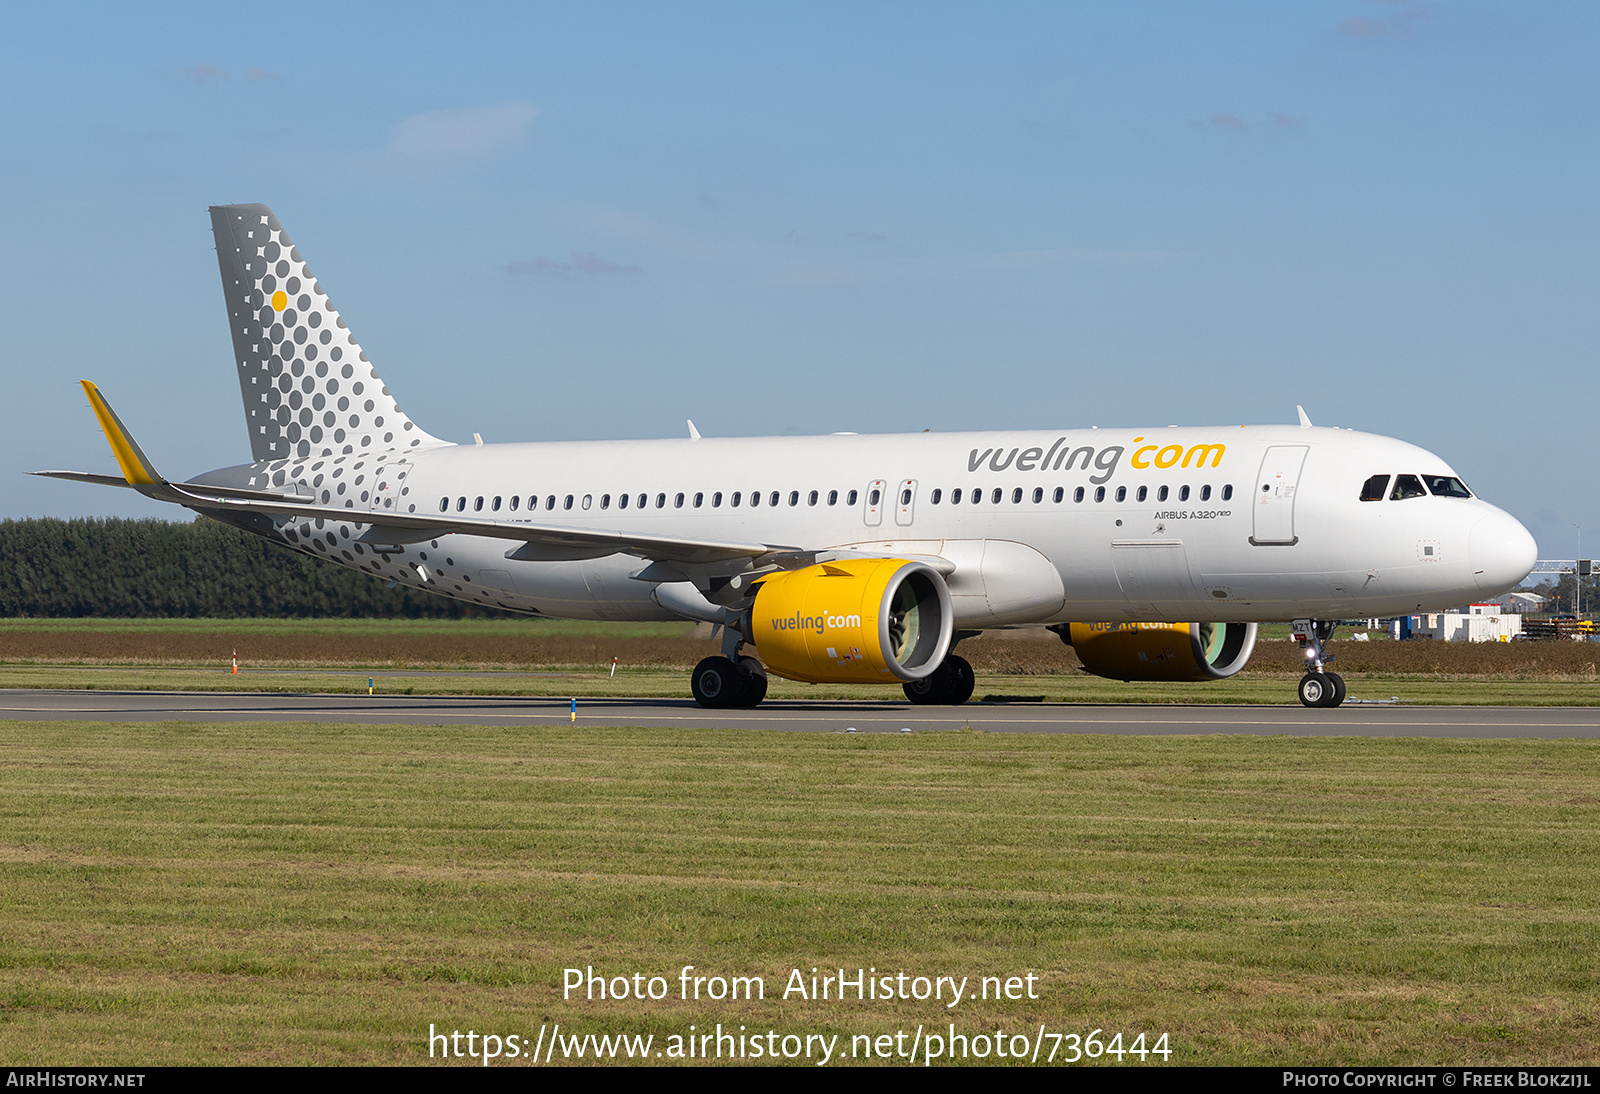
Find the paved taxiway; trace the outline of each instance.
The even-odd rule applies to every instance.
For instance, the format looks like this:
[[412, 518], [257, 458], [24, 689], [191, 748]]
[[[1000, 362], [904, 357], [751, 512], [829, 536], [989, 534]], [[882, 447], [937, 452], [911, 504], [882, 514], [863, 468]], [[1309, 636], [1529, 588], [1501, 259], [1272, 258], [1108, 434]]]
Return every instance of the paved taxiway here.
[[[770, 701], [753, 711], [704, 711], [688, 699], [579, 699], [578, 726], [614, 725], [746, 728], [820, 732], [879, 732], [959, 730], [1097, 734], [1230, 734], [1326, 736], [1506, 738], [1600, 738], [1600, 708], [1498, 707], [1408, 707], [1401, 705], [1350, 705], [1334, 710], [1310, 710], [1297, 706], [1100, 706], [1033, 703], [970, 703], [960, 707], [914, 707], [902, 702]], [[180, 692], [134, 692], [0, 689], [0, 719], [123, 721], [297, 721], [428, 724], [521, 725], [571, 724], [570, 701], [544, 698], [446, 697]]]

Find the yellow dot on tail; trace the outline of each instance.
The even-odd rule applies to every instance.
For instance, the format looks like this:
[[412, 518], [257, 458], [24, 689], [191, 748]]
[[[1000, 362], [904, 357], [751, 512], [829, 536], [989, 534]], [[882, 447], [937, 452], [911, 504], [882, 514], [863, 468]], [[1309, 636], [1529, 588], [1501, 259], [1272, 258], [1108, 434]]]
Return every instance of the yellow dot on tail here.
[[286, 310], [288, 299], [286, 293], [280, 289], [272, 295], [270, 303], [275, 310], [280, 312]]

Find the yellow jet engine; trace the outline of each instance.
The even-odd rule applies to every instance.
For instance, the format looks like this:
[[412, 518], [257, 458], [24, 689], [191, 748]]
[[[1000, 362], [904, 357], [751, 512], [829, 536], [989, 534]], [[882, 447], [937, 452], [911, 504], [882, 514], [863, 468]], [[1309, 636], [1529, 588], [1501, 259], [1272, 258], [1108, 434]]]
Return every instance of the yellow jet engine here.
[[1127, 681], [1198, 681], [1222, 679], [1240, 672], [1252, 654], [1258, 631], [1257, 623], [1074, 623], [1051, 628], [1075, 649], [1086, 670], [1099, 676]]
[[953, 613], [949, 591], [940, 573], [926, 564], [902, 559], [862, 559], [828, 562], [798, 570], [776, 573], [762, 579], [755, 595], [749, 636], [769, 671], [797, 681], [894, 683], [920, 680], [932, 674], [945, 659], [952, 641]]

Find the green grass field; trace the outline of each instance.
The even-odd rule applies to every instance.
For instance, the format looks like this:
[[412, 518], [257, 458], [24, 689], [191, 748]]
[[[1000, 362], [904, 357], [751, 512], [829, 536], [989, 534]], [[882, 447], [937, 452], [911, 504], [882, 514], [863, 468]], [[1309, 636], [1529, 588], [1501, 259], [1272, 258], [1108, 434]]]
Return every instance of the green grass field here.
[[[374, 668], [246, 669], [236, 676], [225, 669], [212, 667], [0, 665], [0, 687], [112, 690], [365, 693], [370, 677], [378, 694], [681, 699], [689, 695], [687, 670], [628, 669], [611, 676], [605, 671], [569, 669], [539, 672], [400, 669], [387, 665]], [[1124, 683], [1086, 675], [1022, 676], [979, 673], [973, 703], [991, 695], [1009, 701], [1130, 704], [1217, 705], [1295, 704], [1295, 676], [1258, 674], [1212, 683]], [[1470, 706], [1600, 706], [1600, 687], [1587, 681], [1463, 679], [1352, 673], [1348, 678], [1351, 698], [1425, 705]], [[768, 699], [905, 701], [899, 688], [868, 685], [798, 683], [771, 677]]]
[[[1172, 1064], [1595, 1063], [1600, 999], [1600, 742], [988, 735], [825, 735], [696, 730], [0, 722], [0, 1060], [7, 1064], [426, 1063], [429, 1026], [531, 1038], [558, 1021], [566, 1033], [685, 1034], [689, 1025], [833, 1036], [847, 1062], [852, 1037], [955, 1025], [959, 1034], [1078, 1033], [1169, 1035]], [[791, 970], [816, 968], [977, 977], [1037, 976], [1037, 1000], [843, 1002], [777, 998]], [[684, 964], [710, 974], [762, 976], [764, 1002], [562, 1000], [563, 968], [676, 979]]]
[[[519, 620], [12, 620], [0, 620], [0, 687], [137, 690], [364, 691], [370, 675], [380, 691], [410, 694], [470, 694], [572, 697], [684, 697], [690, 667], [718, 647], [687, 624]], [[1600, 648], [1588, 643], [1526, 643], [1470, 647], [1463, 644], [1342, 641], [1333, 647], [1353, 698], [1451, 705], [1600, 705]], [[979, 674], [976, 696], [1033, 697], [1058, 703], [1290, 704], [1303, 663], [1293, 643], [1271, 637], [1270, 627], [1245, 671], [1227, 681], [1198, 683], [1127, 683], [1083, 674], [1074, 652], [1049, 634], [1022, 638], [987, 635], [959, 646]], [[769, 693], [773, 698], [900, 699], [897, 687], [795, 684], [773, 677]], [[230, 672], [234, 653], [240, 657], [241, 673]], [[609, 672], [613, 656], [621, 660], [615, 677]]]

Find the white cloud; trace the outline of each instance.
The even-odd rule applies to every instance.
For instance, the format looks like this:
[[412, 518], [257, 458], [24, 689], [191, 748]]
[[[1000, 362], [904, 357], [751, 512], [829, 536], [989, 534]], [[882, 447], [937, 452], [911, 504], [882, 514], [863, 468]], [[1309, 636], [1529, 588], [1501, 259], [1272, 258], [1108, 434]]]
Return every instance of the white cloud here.
[[614, 239], [651, 248], [674, 257], [705, 261], [734, 261], [755, 257], [759, 252], [743, 241], [720, 239], [698, 235], [682, 228], [627, 211], [603, 207], [589, 207], [579, 211], [578, 218], [585, 227]]
[[516, 143], [523, 138], [527, 127], [540, 111], [534, 104], [522, 102], [511, 102], [494, 105], [448, 109], [422, 113], [406, 119], [397, 126], [389, 146], [391, 151], [409, 157], [437, 159], [482, 155]]
[[512, 273], [555, 273], [559, 274], [574, 273], [633, 274], [642, 272], [638, 265], [625, 265], [612, 262], [592, 253], [573, 253], [571, 263], [564, 263], [542, 256], [529, 261], [515, 261], [508, 264], [507, 270]]
[[1057, 248], [1052, 249], [838, 264], [805, 264], [792, 266], [780, 272], [777, 279], [780, 284], [815, 286], [874, 284], [966, 276], [995, 271], [1038, 269], [1070, 265], [1133, 266], [1160, 265], [1170, 261], [1176, 256], [1163, 252], [1118, 251], [1087, 248]]

